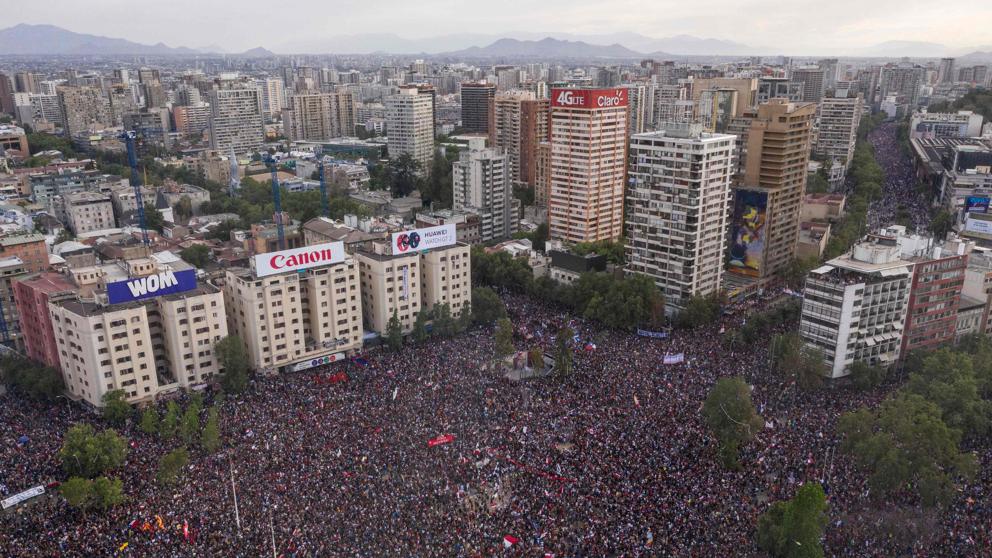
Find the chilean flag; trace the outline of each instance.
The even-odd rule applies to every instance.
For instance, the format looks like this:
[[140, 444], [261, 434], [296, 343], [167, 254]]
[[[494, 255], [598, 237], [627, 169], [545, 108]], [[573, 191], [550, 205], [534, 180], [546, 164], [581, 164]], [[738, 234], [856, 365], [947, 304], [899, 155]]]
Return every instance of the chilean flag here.
[[456, 439], [455, 435], [451, 434], [443, 434], [445, 435], [440, 435], [428, 441], [428, 446], [433, 447], [444, 444], [452, 442]]
[[515, 544], [519, 542], [519, 539], [511, 535], [505, 535], [503, 539], [503, 545], [505, 549], [508, 549]]

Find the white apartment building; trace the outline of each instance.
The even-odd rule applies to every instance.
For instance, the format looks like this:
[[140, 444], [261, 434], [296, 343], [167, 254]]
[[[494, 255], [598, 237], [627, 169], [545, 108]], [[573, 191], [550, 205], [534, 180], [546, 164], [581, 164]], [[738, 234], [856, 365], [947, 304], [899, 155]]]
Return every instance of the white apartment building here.
[[461, 153], [459, 159], [452, 166], [453, 210], [457, 212], [469, 212], [479, 214], [481, 222], [481, 242], [510, 237], [518, 229], [518, 215], [514, 207], [514, 199], [512, 194], [511, 167], [508, 155], [502, 148], [485, 148], [486, 138], [472, 138], [469, 143], [469, 149]]
[[249, 153], [260, 148], [265, 140], [262, 108], [261, 91], [257, 88], [235, 88], [215, 89], [210, 92], [210, 147], [225, 153], [233, 149], [236, 154]]
[[814, 152], [824, 157], [839, 161], [848, 169], [853, 159], [857, 135], [864, 104], [862, 95], [858, 94], [856, 96], [840, 98], [831, 96], [824, 97], [818, 106], [818, 132]]
[[982, 135], [983, 115], [969, 111], [959, 111], [955, 113], [930, 113], [924, 109], [914, 113], [911, 118], [909, 131], [911, 138], [965, 138], [978, 137]]
[[704, 295], [719, 292], [724, 267], [731, 194], [731, 180], [734, 170], [735, 135], [702, 132], [699, 125], [634, 135], [631, 137], [626, 212], [626, 252], [629, 271], [650, 275], [665, 296], [667, 311], [675, 314], [694, 295]]
[[428, 173], [433, 159], [434, 145], [433, 101], [431, 95], [421, 95], [416, 88], [405, 88], [400, 90], [399, 94], [390, 96], [385, 99], [387, 128], [387, 144], [389, 156], [395, 158], [406, 153], [420, 163], [422, 173]]
[[285, 87], [283, 79], [278, 77], [270, 77], [261, 79], [256, 82], [261, 91], [262, 109], [265, 118], [268, 123], [277, 120], [282, 110], [286, 106]]
[[[260, 273], [258, 264], [252, 268], [235, 268], [227, 270], [224, 290], [225, 302], [228, 307], [228, 322], [231, 333], [239, 336], [245, 344], [251, 368], [264, 372], [303, 370], [321, 364], [333, 356], [352, 353], [362, 347], [362, 306], [360, 298], [357, 260], [344, 255], [344, 247], [339, 241], [330, 249], [341, 258], [286, 269], [270, 274]], [[285, 261], [294, 254], [307, 254], [329, 244], [264, 254], [255, 257], [270, 260]]]
[[283, 110], [283, 129], [287, 138], [292, 141], [319, 141], [354, 135], [355, 126], [354, 95], [348, 91], [329, 93], [308, 93], [290, 96], [288, 107]]
[[884, 366], [894, 363], [900, 355], [913, 273], [913, 263], [900, 259], [901, 251], [897, 239], [870, 235], [866, 241], [859, 242], [849, 253], [829, 261], [824, 265], [811, 271], [807, 277], [804, 292], [800, 334], [807, 345], [823, 350], [831, 378], [847, 376], [851, 364], [858, 361]]

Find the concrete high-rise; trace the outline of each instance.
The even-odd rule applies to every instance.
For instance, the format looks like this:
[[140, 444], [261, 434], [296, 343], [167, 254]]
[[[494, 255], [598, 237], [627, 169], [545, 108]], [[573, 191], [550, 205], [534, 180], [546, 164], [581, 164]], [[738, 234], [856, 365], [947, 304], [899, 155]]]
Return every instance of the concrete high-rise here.
[[626, 169], [628, 92], [625, 88], [603, 89], [554, 88], [551, 95], [550, 142], [548, 192], [549, 226], [551, 238], [571, 242], [582, 242], [617, 239], [622, 235], [624, 183]]
[[283, 110], [283, 126], [286, 137], [291, 141], [320, 141], [354, 134], [354, 102], [353, 95], [347, 91], [328, 93], [308, 93], [290, 96], [288, 108]]
[[800, 211], [806, 185], [812, 128], [817, 106], [813, 103], [791, 103], [783, 99], [773, 99], [767, 103], [760, 105], [748, 129], [743, 175], [735, 186], [735, 197], [732, 215], [728, 270], [743, 275], [762, 278], [782, 271], [795, 256], [800, 228]]
[[937, 77], [937, 83], [952, 83], [956, 81], [955, 58], [941, 58], [938, 68]]
[[420, 95], [416, 88], [402, 88], [398, 94], [385, 98], [387, 127], [388, 151], [391, 159], [407, 154], [421, 164], [421, 172], [426, 173], [430, 172], [434, 149], [434, 140], [432, 114], [433, 104], [431, 95]]
[[112, 125], [112, 118], [109, 101], [100, 89], [93, 87], [58, 87], [58, 94], [59, 103], [64, 122], [67, 135], [72, 136], [92, 130], [101, 129]]
[[826, 86], [825, 70], [819, 67], [812, 68], [796, 68], [792, 70], [791, 81], [802, 84], [802, 93], [801, 100], [804, 102], [810, 102], [819, 103], [825, 94]]
[[908, 105], [910, 112], [917, 106], [921, 89], [924, 81], [925, 69], [919, 66], [904, 64], [906, 65], [882, 67], [880, 77], [880, 99], [895, 95], [898, 104]]
[[511, 168], [510, 177], [512, 181], [533, 187], [536, 181], [536, 166], [537, 146], [540, 141], [546, 141], [549, 109], [549, 101], [545, 99], [538, 99], [534, 93], [529, 91], [511, 91], [498, 94], [495, 99], [495, 130], [493, 146], [504, 149], [509, 159]]
[[836, 160], [849, 167], [853, 158], [858, 129], [863, 108], [863, 97], [859, 94], [842, 97], [837, 97], [830, 95], [824, 98], [818, 107], [818, 131], [814, 152], [823, 157]]
[[514, 208], [510, 175], [511, 164], [508, 156], [502, 148], [486, 148], [484, 138], [472, 138], [469, 142], [469, 149], [461, 152], [459, 160], [452, 165], [453, 211], [477, 213], [480, 217], [481, 242], [510, 237], [517, 229], [518, 220]]
[[496, 85], [483, 82], [466, 82], [461, 84], [461, 110], [462, 128], [467, 132], [485, 134], [491, 136], [495, 133], [494, 115], [495, 107]]
[[664, 295], [668, 312], [677, 312], [693, 295], [707, 295], [719, 292], [723, 270], [732, 176], [734, 171], [734, 155], [735, 135], [702, 132], [702, 126], [693, 125], [634, 135], [630, 141], [626, 225], [626, 250], [628, 270], [650, 276]]
[[210, 93], [210, 145], [212, 149], [226, 152], [233, 149], [236, 154], [244, 154], [260, 149], [265, 139], [260, 89], [254, 87], [214, 89]]
[[275, 121], [286, 105], [285, 88], [283, 80], [278, 77], [271, 77], [258, 80], [257, 83], [261, 91], [263, 114], [267, 122]]

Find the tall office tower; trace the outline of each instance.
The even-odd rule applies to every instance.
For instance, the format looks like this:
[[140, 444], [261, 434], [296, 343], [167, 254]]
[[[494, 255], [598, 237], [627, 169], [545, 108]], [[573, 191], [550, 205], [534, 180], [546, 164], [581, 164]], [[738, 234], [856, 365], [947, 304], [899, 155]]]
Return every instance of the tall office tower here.
[[14, 87], [12, 82], [8, 75], [0, 72], [0, 113], [15, 115]]
[[803, 84], [791, 81], [788, 77], [775, 77], [765, 76], [758, 79], [758, 86], [755, 103], [751, 108], [755, 107], [759, 104], [764, 103], [773, 98], [784, 98], [792, 102], [801, 102]]
[[354, 110], [352, 93], [346, 91], [330, 93], [314, 93], [290, 95], [288, 108], [283, 110], [283, 127], [286, 137], [291, 141], [318, 141], [350, 135], [354, 133]]
[[119, 68], [113, 70], [113, 78], [115, 83], [125, 86], [129, 85], [130, 80], [129, 71], [125, 68]]
[[824, 98], [818, 107], [819, 117], [818, 134], [814, 152], [825, 158], [836, 160], [849, 167], [853, 158], [858, 129], [863, 108], [863, 98], [859, 93], [851, 96], [839, 97], [830, 95]]
[[726, 250], [726, 232], [728, 219], [735, 136], [702, 132], [700, 124], [634, 135], [630, 141], [626, 226], [626, 251], [629, 270], [651, 276], [665, 297], [667, 309], [671, 314], [684, 307], [690, 296], [717, 293], [720, 288]]
[[921, 67], [906, 64], [896, 67], [885, 67], [881, 69], [879, 81], [880, 99], [884, 99], [891, 95], [895, 95], [899, 104], [905, 104], [912, 110], [918, 105], [920, 92], [924, 81], [925, 69]]
[[212, 149], [226, 152], [232, 149], [238, 154], [244, 154], [259, 149], [263, 144], [265, 139], [260, 90], [254, 87], [234, 88], [215, 89], [210, 92], [210, 145]]
[[485, 148], [485, 138], [471, 138], [469, 142], [469, 149], [461, 153], [459, 160], [452, 165], [453, 207], [454, 211], [475, 213], [480, 216], [481, 242], [510, 237], [517, 230], [518, 220], [514, 208], [510, 175], [510, 160], [502, 148]]
[[938, 68], [937, 77], [937, 83], [952, 83], [956, 80], [955, 63], [955, 58], [941, 58]]
[[835, 58], [830, 58], [828, 59], [823, 59], [818, 61], [818, 66], [824, 73], [824, 89], [828, 91], [833, 89], [836, 85], [838, 77], [838, 72], [839, 60]]
[[112, 125], [112, 117], [108, 100], [99, 89], [92, 87], [81, 87], [58, 87], [58, 96], [61, 111], [65, 121], [65, 128], [67, 135], [73, 136], [89, 130], [104, 128]]
[[282, 79], [277, 77], [271, 77], [258, 80], [257, 84], [261, 90], [262, 96], [262, 108], [264, 117], [267, 122], [274, 122], [281, 113], [283, 108], [286, 106], [285, 89], [284, 83]]
[[36, 94], [40, 92], [38, 80], [36, 75], [30, 72], [17, 72], [14, 77], [15, 92], [32, 93]]
[[683, 85], [661, 85], [656, 88], [655, 95], [653, 121], [653, 128], [660, 129], [672, 124], [684, 124], [694, 121], [695, 104], [689, 97], [689, 90]]
[[728, 271], [746, 276], [764, 278], [782, 271], [795, 256], [798, 241], [801, 203], [805, 193], [812, 127], [816, 109], [815, 103], [800, 104], [787, 102], [783, 99], [773, 99], [759, 107], [748, 129], [744, 173], [740, 183], [735, 186], [735, 198], [731, 221]]
[[385, 99], [388, 143], [388, 151], [391, 158], [407, 154], [420, 163], [422, 173], [426, 174], [430, 172], [434, 149], [434, 128], [432, 120], [432, 97], [428, 95], [421, 95], [416, 88], [402, 88], [397, 95], [390, 96]]
[[802, 95], [801, 100], [804, 102], [813, 102], [818, 103], [823, 98], [825, 91], [825, 73], [823, 69], [817, 67], [795, 68], [791, 76], [792, 81], [797, 82], [802, 84]]
[[496, 88], [495, 84], [471, 82], [461, 83], [461, 112], [462, 126], [467, 132], [484, 134], [492, 136], [495, 131], [494, 118]]
[[505, 150], [510, 160], [511, 170], [510, 176], [512, 181], [534, 187], [536, 183], [536, 164], [538, 144], [547, 140], [548, 130], [549, 103], [548, 99], [537, 98], [532, 91], [513, 91], [498, 94], [495, 100], [495, 137], [494, 146]]
[[551, 93], [550, 144], [548, 196], [550, 237], [569, 242], [581, 242], [618, 239], [622, 235], [627, 137], [627, 115], [628, 107], [627, 90], [622, 88], [605, 90], [570, 88], [554, 88]]
[[653, 128], [653, 124], [655, 92], [655, 88], [654, 83], [642, 83], [623, 85], [628, 91], [628, 101], [629, 105], [628, 122], [628, 128], [629, 134], [643, 133]]

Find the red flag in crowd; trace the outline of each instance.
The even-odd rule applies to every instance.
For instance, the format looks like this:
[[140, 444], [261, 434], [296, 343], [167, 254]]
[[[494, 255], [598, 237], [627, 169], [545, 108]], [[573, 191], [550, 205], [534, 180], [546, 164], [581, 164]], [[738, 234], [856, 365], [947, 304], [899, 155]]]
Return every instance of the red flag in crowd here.
[[445, 435], [440, 435], [428, 441], [428, 446], [432, 447], [452, 442], [456, 439], [455, 435], [451, 434], [443, 434]]

